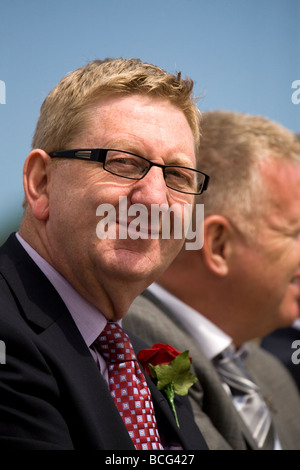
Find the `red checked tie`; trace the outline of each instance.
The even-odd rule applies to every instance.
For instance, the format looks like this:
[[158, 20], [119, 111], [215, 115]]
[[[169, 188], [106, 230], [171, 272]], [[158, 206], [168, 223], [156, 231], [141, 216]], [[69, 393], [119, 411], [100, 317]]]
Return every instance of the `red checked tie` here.
[[122, 417], [131, 438], [137, 450], [154, 450], [163, 449], [158, 432], [150, 392], [143, 374], [139, 367], [132, 345], [125, 331], [116, 323], [107, 323], [106, 327], [96, 341], [96, 345], [108, 364], [109, 387], [119, 412]]

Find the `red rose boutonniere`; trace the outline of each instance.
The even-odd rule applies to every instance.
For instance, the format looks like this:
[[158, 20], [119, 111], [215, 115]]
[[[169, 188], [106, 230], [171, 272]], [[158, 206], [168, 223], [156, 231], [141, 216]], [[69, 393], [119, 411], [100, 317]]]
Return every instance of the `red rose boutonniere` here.
[[171, 406], [178, 428], [179, 424], [174, 402], [175, 394], [182, 395], [187, 395], [189, 388], [198, 380], [190, 371], [191, 358], [189, 356], [189, 350], [181, 353], [172, 347], [166, 344], [156, 343], [152, 348], [141, 350], [137, 355], [138, 360], [144, 368], [147, 374], [156, 380], [158, 389], [164, 391]]

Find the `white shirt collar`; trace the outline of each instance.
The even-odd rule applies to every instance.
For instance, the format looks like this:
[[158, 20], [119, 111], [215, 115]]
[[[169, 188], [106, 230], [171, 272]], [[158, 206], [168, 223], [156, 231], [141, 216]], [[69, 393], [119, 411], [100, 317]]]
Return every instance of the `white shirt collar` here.
[[300, 318], [298, 319], [294, 322], [292, 326], [296, 329], [300, 330]]
[[180, 300], [156, 283], [152, 283], [148, 288], [151, 293], [157, 297], [168, 306], [178, 321], [183, 325], [186, 330], [200, 346], [207, 358], [211, 360], [214, 357], [220, 353], [232, 343], [232, 339], [220, 329], [199, 312], [195, 310]]

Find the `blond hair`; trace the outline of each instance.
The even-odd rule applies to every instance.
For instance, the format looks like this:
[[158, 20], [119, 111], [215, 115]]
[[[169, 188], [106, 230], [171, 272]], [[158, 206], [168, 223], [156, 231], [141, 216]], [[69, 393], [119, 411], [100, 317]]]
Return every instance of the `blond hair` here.
[[253, 220], [259, 218], [265, 208], [263, 204], [264, 198], [264, 186], [261, 176], [260, 168], [263, 161], [276, 160], [299, 163], [300, 151], [300, 144], [293, 133], [281, 125], [261, 116], [252, 115], [228, 111], [217, 111], [202, 112], [200, 153], [198, 162], [201, 170], [210, 175], [210, 181], [208, 190], [200, 196], [198, 202], [204, 203], [205, 215], [220, 214], [229, 217], [244, 231], [250, 233], [254, 225]]
[[144, 63], [138, 59], [126, 59], [122, 58], [114, 59], [108, 59], [102, 60], [95, 60], [80, 68], [66, 75], [48, 95], [41, 106], [40, 114], [32, 142], [32, 148], [40, 148], [48, 152], [67, 149], [75, 136], [82, 130], [90, 111], [92, 105], [102, 97], [118, 94], [123, 95], [140, 93], [167, 99], [171, 103], [181, 109], [185, 115], [193, 133], [196, 149], [199, 143], [199, 127], [200, 113], [195, 103], [195, 99], [192, 95], [193, 81], [188, 78], [182, 79], [180, 73], [173, 75], [156, 66]]

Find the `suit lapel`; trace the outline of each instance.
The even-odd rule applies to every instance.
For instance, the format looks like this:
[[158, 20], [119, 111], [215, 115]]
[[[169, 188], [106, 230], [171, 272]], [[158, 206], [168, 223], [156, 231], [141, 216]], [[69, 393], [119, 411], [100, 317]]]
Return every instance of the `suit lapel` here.
[[[110, 449], [114, 450], [135, 449], [111, 396], [106, 383], [101, 375], [95, 362], [68, 310], [56, 290], [29, 256], [13, 235], [7, 241], [0, 249], [0, 272], [5, 279], [20, 310], [35, 333], [38, 346], [55, 371], [55, 377], [59, 381], [60, 391], [60, 396], [64, 404], [64, 412], [71, 423], [75, 424], [69, 429], [74, 443], [82, 439], [82, 432], [80, 426], [86, 429], [85, 437], [88, 447], [93, 443], [96, 448]], [[196, 439], [187, 442], [184, 433], [178, 430], [171, 410], [165, 398], [158, 390], [150, 378], [146, 377], [152, 396], [158, 423], [167, 436], [173, 435], [176, 443], [180, 442], [183, 447], [191, 449], [202, 449], [207, 447], [197, 428], [194, 428]], [[186, 415], [179, 400], [178, 405], [178, 414], [185, 426]], [[136, 351], [147, 346], [136, 338], [132, 340]], [[83, 442], [78, 442], [79, 449], [84, 446]]]
[[95, 447], [110, 450], [135, 449], [109, 391], [106, 383], [99, 371], [98, 367], [70, 315], [63, 315], [40, 335], [44, 345], [47, 349], [46, 353], [48, 358], [52, 359], [56, 369], [56, 375], [61, 378], [64, 384], [62, 399], [65, 399], [66, 406], [69, 412], [68, 418], [70, 422], [75, 421], [72, 439], [82, 448], [82, 431], [77, 432], [77, 427], [81, 425], [87, 430], [85, 439], [89, 447], [93, 443]]
[[[195, 344], [193, 338], [189, 337], [190, 350], [190, 354], [193, 358], [193, 364], [196, 374], [200, 381], [200, 385], [205, 389], [205, 402], [203, 411], [214, 417], [216, 427], [227, 427], [226, 435], [229, 443], [235, 448], [240, 448], [244, 445], [251, 449], [257, 449], [257, 446], [252, 436], [244, 422], [236, 411], [231, 401], [225, 392], [221, 384], [217, 373], [211, 362], [203, 353], [199, 359], [199, 346]], [[148, 290], [145, 290], [141, 295], [149, 300], [153, 303], [182, 330], [182, 325], [172, 314], [172, 313], [164, 303]], [[219, 396], [217, 404], [213, 397]], [[224, 422], [220, 422], [220, 417], [224, 417]], [[205, 408], [209, 406], [209, 411]], [[221, 406], [222, 410], [218, 411]]]
[[205, 395], [203, 411], [208, 414], [218, 429], [221, 429], [221, 434], [225, 434], [227, 440], [233, 449], [247, 447], [251, 449], [257, 449], [257, 445], [247, 427], [236, 410], [230, 398], [225, 391], [222, 385], [217, 372], [211, 362], [205, 356], [199, 360], [199, 351], [197, 355], [197, 349], [195, 349], [191, 340], [191, 346], [190, 353], [193, 358], [193, 365], [195, 369], [196, 375], [199, 379], [200, 383], [204, 390]]
[[[22, 315], [36, 334], [34, 338], [38, 347], [53, 369], [58, 384], [60, 398], [63, 412], [71, 424], [70, 431], [73, 441], [79, 449], [84, 447], [83, 434], [87, 447], [121, 450], [134, 448], [133, 444], [112, 399], [106, 383], [101, 375], [93, 358], [69, 312], [56, 290], [13, 236], [0, 248], [0, 271], [7, 283], [18, 307]], [[86, 429], [84, 434], [81, 429]]]
[[37, 327], [44, 329], [49, 326], [68, 311], [57, 292], [52, 285], [16, 239], [14, 233], [0, 249], [0, 270], [2, 275], [6, 280], [19, 307], [28, 321]]

